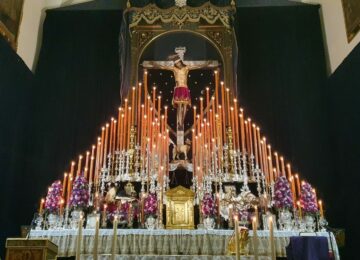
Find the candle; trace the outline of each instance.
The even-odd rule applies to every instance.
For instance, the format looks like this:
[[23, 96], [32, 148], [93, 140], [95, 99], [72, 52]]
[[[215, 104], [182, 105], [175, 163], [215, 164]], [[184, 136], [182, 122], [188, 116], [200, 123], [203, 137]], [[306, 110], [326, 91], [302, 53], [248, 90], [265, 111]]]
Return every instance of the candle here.
[[300, 201], [296, 201], [298, 202], [296, 203], [298, 207], [299, 213], [298, 211], [299, 215], [299, 219], [302, 220], [302, 209]]
[[62, 198], [64, 198], [65, 194], [66, 187], [67, 173], [65, 172], [64, 174], [63, 183]]
[[60, 216], [64, 215], [63, 214], [64, 203], [64, 199], [61, 199], [60, 202]]
[[239, 225], [238, 216], [236, 216], [234, 217], [235, 233], [235, 246], [236, 256], [236, 260], [240, 260], [240, 255], [239, 248], [240, 250], [239, 239]]
[[131, 126], [134, 125], [134, 115], [136, 107], [135, 100], [135, 92], [136, 89], [133, 85], [132, 90], [132, 94], [131, 105], [132, 109], [131, 114]]
[[246, 152], [245, 149], [245, 137], [244, 124], [244, 120], [243, 113], [242, 109], [240, 109], [241, 113], [239, 114], [240, 120], [240, 124], [241, 140], [241, 146], [242, 150], [241, 150], [243, 154]]
[[112, 151], [112, 143], [114, 132], [114, 118], [111, 118], [110, 129], [110, 136], [109, 149], [110, 154]]
[[80, 260], [81, 249], [82, 237], [83, 218], [83, 217], [81, 214], [78, 226], [78, 234], [77, 239], [76, 256], [76, 260]]
[[109, 124], [106, 124], [105, 133], [104, 149], [103, 158], [103, 167], [107, 166], [106, 165], [107, 152], [108, 142], [109, 128]]
[[318, 201], [320, 213], [321, 218], [324, 218], [323, 205], [322, 200], [320, 200]]
[[88, 173], [89, 165], [89, 161], [90, 153], [88, 150], [86, 153], [85, 167], [84, 170], [85, 172], [84, 175], [86, 179], [88, 176], [87, 171]]
[[[258, 248], [258, 244], [257, 227], [257, 215], [255, 215], [252, 219], [253, 235], [253, 241], [254, 255], [254, 259], [257, 260], [258, 260], [259, 255]], [[255, 205], [256, 209], [258, 208]]]
[[219, 74], [217, 70], [214, 71], [215, 79], [215, 104], [214, 113], [216, 114], [218, 112], [219, 100], [218, 94], [219, 90]]
[[253, 148], [252, 133], [252, 129], [251, 118], [248, 118], [248, 124], [249, 122], [248, 127], [249, 136], [250, 148], [250, 154], [253, 155]]
[[281, 165], [281, 174], [282, 176], [286, 176], [285, 168], [284, 161], [284, 157], [282, 156], [280, 157]]
[[300, 184], [300, 179], [298, 175], [299, 174], [295, 174], [296, 183], [297, 191], [297, 197], [300, 198], [301, 191]]
[[255, 158], [255, 166], [259, 166], [258, 150], [257, 143], [256, 127], [256, 126], [254, 123], [252, 126], [253, 130], [254, 142]]
[[99, 218], [97, 215], [96, 219], [95, 232], [94, 240], [93, 255], [93, 260], [97, 260], [98, 258], [98, 247], [99, 231]]
[[279, 177], [280, 175], [280, 167], [278, 153], [276, 152], [274, 153], [276, 166], [276, 171]]
[[219, 229], [220, 227], [220, 197], [219, 193], [216, 193], [217, 203], [217, 209], [218, 207], [217, 212], [217, 225]]
[[274, 232], [273, 219], [271, 215], [268, 219], [269, 231], [270, 235], [270, 239], [271, 255], [271, 259], [274, 260], [276, 259], [275, 244], [274, 236]]
[[235, 131], [236, 139], [235, 141], [236, 145], [236, 149], [239, 149], [240, 140], [238, 139], [240, 138], [239, 135], [238, 114], [238, 108], [237, 99], [234, 99], [235, 115], [234, 114], [235, 120]]
[[82, 155], [79, 155], [78, 166], [77, 171], [77, 175], [78, 177], [81, 173], [81, 165], [83, 157]]
[[114, 216], [113, 227], [113, 234], [112, 247], [111, 260], [115, 260], [116, 249], [117, 239], [117, 229], [118, 223], [117, 216]]
[[295, 195], [295, 183], [293, 175], [292, 177], [291, 175], [289, 180], [291, 184], [291, 189], [293, 201], [294, 205], [295, 203], [296, 198]]
[[45, 200], [43, 198], [40, 200], [39, 213], [41, 216], [43, 212], [43, 208]]
[[104, 150], [104, 145], [105, 131], [105, 127], [102, 127], [101, 129], [102, 131], [101, 138], [100, 142], [97, 143], [100, 143], [99, 163], [99, 168], [103, 167], [102, 166], [102, 160], [104, 151], [103, 148]]
[[106, 218], [106, 214], [107, 204], [104, 204], [103, 209], [102, 224], [103, 227], [106, 228], [107, 221]]
[[292, 176], [291, 171], [291, 166], [289, 163], [285, 166], [287, 166], [288, 177], [290, 180], [290, 176]]
[[153, 96], [153, 103], [152, 101], [153, 104], [152, 105], [154, 109], [153, 110], [153, 118], [155, 118], [156, 103], [156, 88], [154, 85], [153, 90], [153, 94], [152, 92]]

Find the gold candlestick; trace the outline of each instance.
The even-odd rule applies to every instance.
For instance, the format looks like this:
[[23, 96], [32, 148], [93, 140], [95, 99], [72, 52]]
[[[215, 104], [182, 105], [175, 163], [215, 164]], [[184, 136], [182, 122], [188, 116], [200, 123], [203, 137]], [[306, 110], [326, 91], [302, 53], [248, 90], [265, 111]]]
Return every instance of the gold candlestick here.
[[111, 256], [111, 260], [115, 260], [116, 249], [117, 243], [117, 224], [118, 226], [117, 216], [114, 217], [113, 226], [113, 232], [112, 247]]
[[[253, 241], [254, 255], [254, 259], [257, 260], [259, 259], [258, 244], [257, 227], [258, 223], [257, 225], [257, 214], [256, 216], [252, 218], [253, 235]], [[257, 211], [257, 206], [256, 209]]]
[[99, 218], [97, 215], [96, 220], [95, 232], [94, 241], [93, 256], [93, 260], [97, 260], [98, 258], [98, 247], [99, 231]]
[[269, 224], [270, 240], [271, 254], [271, 258], [272, 260], [276, 260], [275, 244], [274, 235], [273, 219], [271, 215], [268, 219], [269, 223], [267, 224]]
[[239, 236], [239, 225], [238, 216], [235, 216], [234, 220], [235, 230], [235, 240], [236, 240], [235, 244], [236, 256], [236, 260], [240, 260], [240, 254], [239, 249], [240, 251], [239, 239], [240, 241]]
[[83, 220], [83, 216], [81, 214], [78, 227], [77, 245], [76, 254], [76, 260], [80, 260], [81, 249], [82, 237]]

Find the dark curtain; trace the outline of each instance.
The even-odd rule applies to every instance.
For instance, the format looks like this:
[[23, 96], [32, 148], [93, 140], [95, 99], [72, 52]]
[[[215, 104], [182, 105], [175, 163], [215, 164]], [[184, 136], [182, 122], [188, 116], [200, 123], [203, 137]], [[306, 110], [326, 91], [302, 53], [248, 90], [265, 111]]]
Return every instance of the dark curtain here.
[[31, 122], [32, 113], [30, 108], [31, 94], [33, 90], [33, 75], [19, 56], [15, 53], [4, 39], [0, 35], [0, 257], [2, 257], [5, 244], [6, 237], [20, 234], [20, 225], [24, 223], [29, 223], [33, 210], [33, 197], [29, 196], [33, 191], [31, 185], [34, 181], [32, 173], [27, 171], [25, 165], [27, 161], [27, 142], [29, 138], [29, 125]]
[[327, 90], [324, 85], [326, 78], [326, 71], [323, 44], [318, 10], [320, 6], [275, 7], [238, 8], [236, 21], [239, 50], [239, 68], [238, 73], [240, 101], [246, 111], [259, 123], [263, 133], [267, 136], [269, 141], [277, 151], [285, 156], [292, 164], [293, 171], [297, 171], [318, 188], [319, 197], [323, 197], [327, 182], [323, 180], [322, 176], [329, 172], [331, 158], [328, 134], [328, 113], [324, 94]]
[[[255, 7], [248, 1], [239, 1], [235, 22], [239, 51], [238, 78], [241, 103], [247, 112], [261, 127], [277, 151], [293, 162], [293, 168], [315, 185], [319, 197], [325, 198], [325, 206], [330, 223], [337, 226], [342, 226], [346, 218], [348, 226], [351, 222], [350, 215], [341, 214], [345, 208], [340, 202], [347, 198], [341, 187], [335, 192], [340, 176], [344, 176], [341, 183], [345, 183], [344, 164], [348, 163], [345, 171], [356, 180], [356, 150], [359, 140], [354, 140], [359, 129], [356, 106], [355, 84], [350, 84], [356, 79], [357, 72], [348, 80], [351, 70], [346, 70], [337, 78], [331, 79], [332, 84], [326, 81], [325, 62], [318, 6], [299, 4], [293, 2], [267, 1], [253, 1]], [[19, 116], [19, 122], [2, 127], [1, 131], [6, 131], [9, 137], [5, 146], [6, 153], [12, 149], [1, 162], [10, 163], [14, 169], [1, 167], [2, 175], [10, 181], [7, 188], [1, 181], [1, 187], [5, 187], [6, 196], [1, 196], [5, 214], [1, 213], [1, 224], [13, 222], [12, 226], [6, 227], [7, 232], [3, 237], [17, 233], [19, 224], [30, 224], [32, 215], [38, 205], [38, 199], [46, 193], [47, 187], [54, 180], [62, 177], [63, 172], [69, 169], [69, 162], [90, 147], [95, 141], [102, 123], [116, 113], [120, 98], [119, 35], [123, 12], [115, 6], [107, 9], [105, 5], [98, 10], [87, 3], [87, 12], [79, 6], [48, 11], [44, 26], [44, 36], [36, 76], [36, 86], [30, 92], [7, 89], [6, 99], [1, 94], [2, 122], [8, 122]], [[20, 187], [12, 183], [21, 183], [26, 192], [20, 191], [15, 203], [10, 196]], [[9, 77], [19, 82], [21, 74], [13, 72]], [[343, 83], [348, 85], [339, 95], [338, 90]], [[19, 206], [24, 198], [27, 202], [25, 209]], [[19, 89], [26, 89], [24, 85], [18, 83]], [[25, 102], [30, 94], [31, 104]], [[24, 76], [23, 80], [27, 83], [31, 80]], [[10, 66], [0, 60], [1, 66]], [[25, 148], [20, 145], [26, 139]], [[341, 119], [341, 124], [332, 118]]]
[[345, 259], [356, 259], [358, 255], [358, 239], [360, 236], [360, 232], [357, 227], [358, 223], [357, 213], [360, 212], [359, 193], [358, 186], [360, 182], [360, 167], [359, 163], [360, 153], [360, 110], [359, 103], [360, 91], [359, 87], [360, 83], [360, 45], [358, 45], [328, 80], [327, 85], [328, 108], [331, 115], [331, 121], [328, 130], [331, 135], [332, 144], [329, 152], [334, 154], [333, 161], [328, 162], [331, 166], [331, 171], [322, 177], [332, 185], [326, 188], [329, 190], [329, 204], [331, 204], [330, 212], [331, 216], [336, 216], [334, 222], [334, 226], [344, 227], [346, 231]]

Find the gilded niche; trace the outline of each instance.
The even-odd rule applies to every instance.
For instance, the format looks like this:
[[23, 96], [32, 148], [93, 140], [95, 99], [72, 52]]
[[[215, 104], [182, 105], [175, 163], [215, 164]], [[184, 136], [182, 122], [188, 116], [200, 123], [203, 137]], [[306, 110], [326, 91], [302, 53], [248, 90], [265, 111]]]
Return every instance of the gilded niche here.
[[194, 199], [194, 192], [182, 186], [178, 186], [178, 187], [171, 189], [166, 192], [167, 201], [166, 206], [166, 229], [194, 229], [194, 207], [193, 203]]

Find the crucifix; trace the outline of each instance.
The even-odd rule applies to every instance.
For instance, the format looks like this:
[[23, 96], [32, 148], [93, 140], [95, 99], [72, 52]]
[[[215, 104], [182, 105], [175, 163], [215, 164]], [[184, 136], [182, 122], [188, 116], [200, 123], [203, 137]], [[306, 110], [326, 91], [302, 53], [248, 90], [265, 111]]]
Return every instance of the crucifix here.
[[184, 61], [184, 55], [186, 51], [186, 47], [175, 47], [175, 54], [169, 56], [169, 60], [165, 61], [143, 61], [142, 66], [148, 69], [160, 69], [169, 70], [173, 72], [175, 79], [175, 84], [173, 98], [172, 102], [173, 106], [177, 109], [177, 115], [176, 130], [177, 140], [176, 142], [178, 147], [184, 145], [184, 121], [187, 109], [187, 106], [191, 106], [191, 100], [190, 91], [187, 82], [188, 74], [190, 70], [201, 69], [206, 69], [219, 67], [219, 62], [215, 60], [191, 61]]

